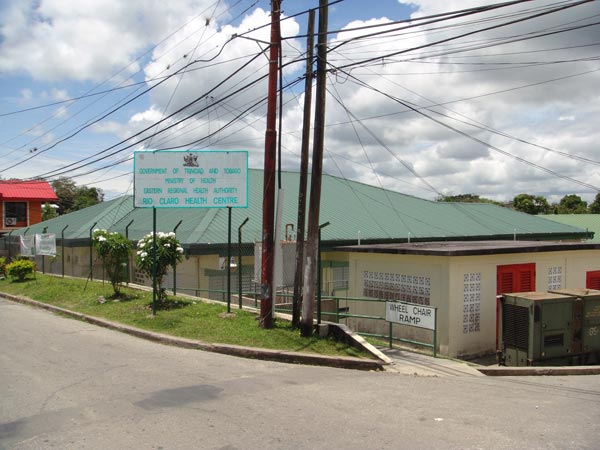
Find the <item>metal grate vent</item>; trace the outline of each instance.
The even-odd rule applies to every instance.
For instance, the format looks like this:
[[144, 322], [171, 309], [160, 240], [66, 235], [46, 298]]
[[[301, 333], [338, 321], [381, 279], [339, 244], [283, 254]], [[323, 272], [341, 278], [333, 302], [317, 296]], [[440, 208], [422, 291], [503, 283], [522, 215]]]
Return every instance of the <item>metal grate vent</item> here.
[[504, 303], [502, 311], [502, 328], [503, 338], [505, 345], [511, 346], [528, 351], [529, 333], [529, 329], [528, 308]]
[[562, 334], [550, 335], [544, 336], [544, 346], [563, 346], [564, 344], [564, 334], [560, 333]]

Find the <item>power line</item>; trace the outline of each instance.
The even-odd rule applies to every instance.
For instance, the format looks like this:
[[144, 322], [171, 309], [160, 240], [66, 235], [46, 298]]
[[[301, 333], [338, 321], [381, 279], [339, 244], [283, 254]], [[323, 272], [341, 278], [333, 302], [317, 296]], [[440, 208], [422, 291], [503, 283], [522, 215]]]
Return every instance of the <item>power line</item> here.
[[[449, 42], [469, 36], [504, 27], [536, 18], [578, 6], [582, 4], [590, 2], [594, 0], [583, 0], [578, 2], [538, 13], [492, 26], [486, 27], [438, 40], [430, 43], [424, 44], [378, 56], [369, 58], [358, 62], [349, 63], [338, 67], [338, 70], [348, 69], [353, 67], [362, 66], [372, 63], [376, 63], [381, 64], [382, 60], [391, 58], [399, 55]], [[600, 22], [595, 22], [590, 24], [567, 28], [563, 30], [541, 33], [534, 36], [524, 37], [519, 38], [518, 40], [527, 40], [574, 30], [596, 25]], [[517, 42], [510, 40], [507, 42]], [[465, 51], [463, 48], [459, 51]]]
[[422, 109], [413, 106], [409, 103], [382, 91], [356, 78], [348, 73], [348, 76], [352, 78], [357, 84], [380, 94], [400, 104], [422, 116], [448, 129], [478, 143], [494, 150], [497, 152], [514, 159], [522, 163], [530, 166], [554, 176], [582, 186], [595, 191], [600, 191], [600, 187], [566, 176], [547, 168], [510, 153], [454, 127], [425, 113]]
[[[234, 72], [218, 83], [207, 92], [197, 97], [192, 101], [180, 108], [176, 111], [140, 131], [121, 141], [91, 156], [79, 160], [61, 168], [45, 173], [39, 176], [54, 176], [61, 173], [67, 173], [94, 163], [107, 158], [115, 154], [119, 153], [140, 143], [151, 137], [164, 132], [172, 128], [205, 110], [207, 108], [202, 108], [173, 123], [167, 127], [152, 134], [136, 141], [120, 149], [101, 157], [99, 155], [106, 153], [115, 148], [141, 135], [155, 126], [173, 117], [197, 103], [237, 74], [239, 70]], [[235, 91], [225, 98], [232, 96], [249, 88], [264, 79], [267, 75], [263, 75]], [[258, 58], [264, 52], [260, 52], [243, 65], [247, 66], [252, 62]], [[72, 167], [87, 160], [88, 161], [93, 158], [97, 158], [89, 162], [76, 167]]]
[[[199, 14], [170, 34], [137, 58], [119, 71], [115, 74], [95, 87], [88, 91], [88, 95], [81, 96], [81, 98], [87, 98], [96, 94], [91, 94], [91, 92], [109, 81], [120, 73], [124, 71], [128, 67], [149, 53], [159, 45], [164, 42], [169, 38], [189, 24], [198, 17], [204, 13], [204, 11]], [[46, 135], [51, 131], [62, 125], [73, 118], [74, 116], [65, 120], [46, 132], [25, 144], [14, 150], [6, 155], [5, 156], [31, 144], [42, 137]], [[28, 132], [38, 127], [56, 116], [59, 113], [55, 113], [55, 114], [49, 117], [30, 128], [26, 131], [7, 141], [1, 144], [0, 145], [3, 145]], [[184, 41], [188, 39], [191, 35], [172, 46], [168, 49], [161, 55], [154, 61], [156, 61], [164, 56], [168, 52], [179, 45]], [[224, 14], [228, 11], [234, 8], [235, 5], [239, 4], [243, 0], [238, 0], [236, 3], [224, 11], [219, 16]], [[163, 78], [157, 77], [161, 82], [177, 74], [176, 72]], [[243, 14], [247, 11], [254, 5], [258, 2], [256, 0], [254, 3], [242, 11], [240, 14]], [[146, 84], [150, 81], [154, 81], [151, 79], [144, 82], [137, 83], [133, 83], [129, 86], [133, 86], [142, 84]], [[218, 53], [215, 57], [207, 60], [198, 59], [197, 62], [206, 62], [210, 61], [218, 56]], [[83, 111], [92, 105], [87, 105], [75, 114], [76, 115], [80, 114]], [[103, 92], [101, 94], [109, 93], [119, 89], [117, 88], [113, 89], [110, 89]], [[170, 65], [160, 73], [162, 73], [169, 69], [172, 66]], [[230, 40], [224, 43], [221, 49], [229, 43]], [[186, 55], [182, 56], [179, 60], [185, 60]], [[70, 132], [66, 132], [62, 137], [66, 136]], [[90, 118], [84, 125], [90, 123]], [[179, 70], [182, 72], [188, 72], [185, 70]], [[118, 102], [112, 105], [118, 105]], [[189, 71], [197, 70], [198, 69], [193, 69]], [[34, 154], [33, 157], [37, 156], [37, 154]], [[66, 100], [66, 102], [70, 102], [70, 100]], [[206, 27], [202, 30], [205, 31]], [[109, 107], [105, 112], [109, 110]], [[72, 104], [68, 106], [69, 108]], [[122, 107], [126, 105], [121, 105]], [[220, 0], [216, 3], [220, 2]], [[195, 32], [191, 34], [195, 34]], [[121, 108], [117, 108], [117, 110]], [[85, 126], [82, 128], [86, 128]], [[101, 96], [104, 97], [105, 95]]]

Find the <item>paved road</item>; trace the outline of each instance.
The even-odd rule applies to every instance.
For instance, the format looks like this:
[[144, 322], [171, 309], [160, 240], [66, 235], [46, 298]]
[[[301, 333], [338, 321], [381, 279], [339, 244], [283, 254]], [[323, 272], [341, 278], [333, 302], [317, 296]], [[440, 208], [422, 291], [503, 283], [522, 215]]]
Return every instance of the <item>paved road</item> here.
[[417, 376], [398, 373], [365, 372], [265, 362], [163, 346], [24, 306], [0, 300], [0, 448], [5, 449], [370, 449], [594, 449], [600, 448], [600, 376], [515, 378], [480, 377], [467, 374], [451, 377]]

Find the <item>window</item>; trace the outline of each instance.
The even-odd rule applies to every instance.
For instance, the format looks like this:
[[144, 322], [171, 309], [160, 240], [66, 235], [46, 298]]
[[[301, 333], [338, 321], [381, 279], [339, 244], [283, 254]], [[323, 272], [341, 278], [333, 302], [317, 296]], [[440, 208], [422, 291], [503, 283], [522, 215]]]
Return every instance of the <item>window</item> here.
[[[497, 295], [522, 292], [528, 292], [535, 291], [535, 283], [536, 274], [535, 263], [528, 263], [524, 264], [518, 264], [497, 266]], [[498, 348], [498, 339], [500, 306], [499, 299], [497, 299], [496, 306], [496, 348]]]
[[528, 292], [535, 291], [535, 263], [529, 263], [525, 264], [520, 264], [497, 266], [497, 295], [520, 292]]
[[548, 290], [554, 290], [562, 288], [562, 267], [550, 267], [548, 270]]
[[475, 273], [465, 273], [463, 276], [463, 333], [466, 334], [480, 331], [480, 320], [481, 298], [481, 272], [477, 272]]
[[347, 290], [348, 288], [349, 268], [346, 264], [346, 266], [333, 267], [332, 272], [333, 281], [332, 286], [332, 290]]
[[27, 202], [4, 202], [4, 227], [18, 227], [27, 226]]
[[402, 301], [426, 305], [430, 305], [431, 281], [430, 277], [424, 276], [399, 274], [365, 271], [363, 275], [363, 296], [387, 300]]
[[587, 289], [591, 289], [600, 290], [600, 270], [596, 270], [598, 271], [590, 271], [586, 272], [586, 287]]

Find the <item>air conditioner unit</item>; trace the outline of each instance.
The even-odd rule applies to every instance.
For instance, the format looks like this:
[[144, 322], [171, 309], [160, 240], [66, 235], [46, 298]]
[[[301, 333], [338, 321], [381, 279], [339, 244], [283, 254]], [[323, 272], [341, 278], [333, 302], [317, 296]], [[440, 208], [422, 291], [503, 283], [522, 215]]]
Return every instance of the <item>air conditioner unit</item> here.
[[17, 224], [17, 218], [13, 217], [6, 217], [5, 220], [5, 226], [16, 226]]

